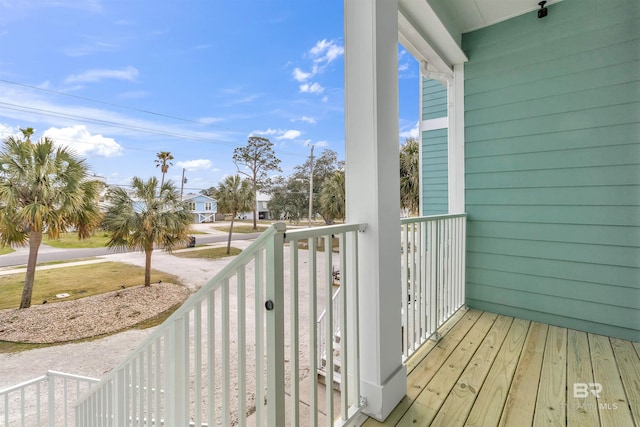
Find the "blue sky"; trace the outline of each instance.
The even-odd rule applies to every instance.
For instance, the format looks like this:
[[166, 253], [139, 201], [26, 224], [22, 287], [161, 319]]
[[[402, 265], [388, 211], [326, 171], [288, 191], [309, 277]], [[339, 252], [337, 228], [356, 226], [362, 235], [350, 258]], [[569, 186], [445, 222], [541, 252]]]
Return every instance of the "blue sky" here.
[[[309, 144], [315, 144], [317, 153], [328, 147], [344, 157], [343, 1], [339, 0], [155, 0], [0, 0], [0, 139], [17, 132], [18, 128], [34, 127], [37, 136], [48, 135], [61, 144], [69, 145], [86, 158], [93, 172], [106, 178], [109, 184], [129, 184], [131, 176], [160, 176], [154, 162], [158, 151], [170, 151], [175, 158], [167, 176], [179, 183], [182, 168], [186, 168], [187, 191], [194, 192], [217, 184], [225, 175], [236, 173], [231, 158], [234, 147], [244, 145], [251, 134], [268, 137], [275, 145], [285, 176], [309, 156]], [[418, 65], [408, 53], [399, 46], [400, 98], [400, 140], [415, 131], [418, 118]]]

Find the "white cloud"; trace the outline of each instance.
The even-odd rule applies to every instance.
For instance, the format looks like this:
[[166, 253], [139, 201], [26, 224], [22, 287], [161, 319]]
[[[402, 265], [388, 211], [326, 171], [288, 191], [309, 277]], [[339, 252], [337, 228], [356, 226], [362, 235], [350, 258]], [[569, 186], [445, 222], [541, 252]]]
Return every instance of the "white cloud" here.
[[21, 133], [18, 127], [13, 128], [11, 126], [0, 123], [0, 140], [4, 140], [6, 138], [11, 137], [9, 136], [20, 137]]
[[295, 68], [293, 72], [293, 76], [296, 81], [300, 82], [304, 82], [313, 76], [313, 74], [302, 71], [300, 68]]
[[318, 41], [314, 47], [310, 49], [309, 53], [310, 55], [316, 63], [329, 63], [344, 54], [344, 50], [343, 46], [337, 44], [334, 40], [329, 40], [324, 39], [319, 41]]
[[96, 69], [88, 70], [82, 73], [68, 76], [65, 80], [65, 84], [81, 82], [98, 82], [107, 79], [113, 79], [133, 81], [135, 80], [139, 73], [135, 67], [129, 66], [123, 69]]
[[293, 140], [297, 138], [301, 135], [301, 132], [297, 130], [287, 130], [281, 135], [275, 138], [279, 140], [284, 139]]
[[273, 136], [274, 139], [279, 140], [293, 140], [299, 137], [302, 133], [298, 130], [290, 129], [286, 130], [280, 129], [272, 129], [270, 128], [266, 130], [256, 130], [251, 133], [251, 135]]
[[300, 85], [299, 89], [301, 93], [312, 93], [319, 94], [323, 92], [324, 91], [324, 87], [317, 83], [317, 82], [315, 83], [310, 83], [312, 84], [307, 83]]
[[418, 138], [419, 134], [419, 122], [415, 122], [417, 123], [412, 127], [407, 129], [407, 128], [401, 131], [399, 135], [401, 139], [410, 138]]
[[403, 63], [405, 64], [399, 64], [398, 71], [400, 72], [405, 71], [409, 69], [409, 64], [407, 63]]
[[122, 155], [122, 147], [112, 138], [105, 137], [99, 134], [92, 135], [84, 125], [77, 125], [72, 127], [60, 128], [53, 127], [46, 130], [42, 135], [53, 139], [57, 145], [66, 146], [73, 150], [78, 154], [82, 156], [95, 155], [105, 157], [112, 157]]
[[301, 121], [304, 122], [311, 124], [317, 124], [316, 119], [312, 118], [314, 117], [303, 116], [301, 117], [296, 119], [296, 118], [291, 119], [291, 122]]
[[322, 140], [315, 143], [314, 146], [319, 147], [325, 147], [329, 146], [329, 143], [326, 141]]
[[210, 160], [206, 159], [197, 159], [193, 160], [183, 161], [176, 162], [176, 167], [183, 168], [189, 171], [201, 170], [205, 170], [210, 168], [212, 164]]

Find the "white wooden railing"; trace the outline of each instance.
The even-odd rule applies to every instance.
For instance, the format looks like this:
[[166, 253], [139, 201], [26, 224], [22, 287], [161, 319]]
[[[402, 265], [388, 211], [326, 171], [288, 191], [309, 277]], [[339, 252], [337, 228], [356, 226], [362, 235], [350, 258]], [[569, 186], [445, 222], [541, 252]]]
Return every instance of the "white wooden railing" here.
[[340, 335], [340, 330], [341, 318], [340, 314], [342, 311], [341, 289], [339, 286], [334, 292], [332, 298], [333, 319], [332, 326], [333, 335], [332, 336], [332, 341], [326, 342], [327, 330], [329, 326], [328, 321], [327, 311], [323, 310], [318, 319], [316, 324], [317, 332], [319, 339], [319, 344], [316, 349], [318, 362], [317, 367], [320, 371], [324, 372], [324, 367], [321, 360], [326, 357], [326, 353], [328, 349], [332, 349], [335, 338]]
[[[245, 425], [253, 415], [252, 425], [281, 426], [287, 420], [290, 425], [318, 425], [319, 413], [338, 414], [336, 425], [346, 425], [360, 410], [359, 387], [357, 246], [358, 234], [364, 227], [357, 224], [288, 231], [283, 223], [272, 226], [205, 285], [147, 338], [140, 347], [87, 394], [76, 407], [76, 427], [181, 426]], [[334, 409], [331, 387], [327, 387], [324, 407], [319, 403], [317, 378], [315, 371], [318, 340], [316, 328], [317, 313], [325, 308], [330, 324], [334, 316], [332, 298], [333, 269], [336, 264], [341, 269], [340, 285], [343, 289], [341, 318], [343, 370], [347, 363], [349, 386], [341, 388], [339, 412]], [[300, 385], [305, 376], [311, 376], [308, 419], [302, 419], [300, 408]], [[339, 251], [335, 255], [332, 250], [332, 235], [339, 239]], [[321, 237], [324, 241], [324, 254], [318, 254], [317, 243]], [[333, 416], [326, 416], [326, 425], [334, 425]], [[290, 412], [285, 414], [285, 399], [289, 399]], [[306, 243], [308, 250], [300, 249], [301, 243]]]
[[0, 426], [5, 427], [38, 427], [42, 426], [53, 427], [62, 427], [73, 426], [73, 404], [81, 394], [86, 392], [91, 386], [99, 381], [98, 379], [52, 371], [44, 375], [0, 391]]
[[402, 239], [402, 291], [403, 359], [407, 359], [429, 338], [438, 338], [437, 329], [456, 311], [465, 304], [466, 214], [407, 218], [401, 219]]

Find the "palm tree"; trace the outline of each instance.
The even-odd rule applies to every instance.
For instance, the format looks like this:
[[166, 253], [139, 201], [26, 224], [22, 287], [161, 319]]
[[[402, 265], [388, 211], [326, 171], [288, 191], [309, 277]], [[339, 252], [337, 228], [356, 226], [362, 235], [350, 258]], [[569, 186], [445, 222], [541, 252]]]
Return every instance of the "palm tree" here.
[[0, 244], [5, 245], [16, 244], [29, 246], [29, 255], [20, 308], [30, 308], [38, 254], [44, 232], [51, 238], [57, 238], [69, 228], [75, 228], [80, 239], [88, 237], [92, 229], [100, 223], [101, 216], [97, 202], [102, 183], [96, 180], [91, 180], [87, 164], [67, 148], [57, 147], [51, 139], [44, 137], [34, 144], [30, 138], [33, 133], [33, 128], [22, 130], [23, 139], [8, 137], [3, 143], [3, 148], [0, 154], [0, 199], [3, 203], [0, 207]]
[[220, 183], [216, 191], [216, 198], [218, 210], [224, 213], [230, 213], [232, 216], [227, 245], [227, 254], [230, 254], [232, 232], [235, 218], [238, 212], [245, 212], [252, 209], [254, 201], [254, 194], [252, 190], [252, 186], [249, 180], [242, 180], [238, 174], [226, 177], [222, 183]]
[[119, 187], [109, 188], [108, 197], [111, 204], [107, 210], [103, 224], [104, 228], [112, 234], [106, 245], [111, 248], [123, 248], [139, 250], [145, 252], [145, 286], [150, 286], [151, 257], [155, 246], [170, 252], [177, 247], [186, 245], [189, 240], [189, 231], [193, 218], [186, 204], [180, 200], [180, 194], [171, 181], [164, 183], [160, 189], [160, 193], [155, 193], [158, 186], [157, 178], [153, 177], [146, 182], [136, 176], [132, 180], [132, 194]]
[[324, 180], [320, 193], [320, 210], [323, 217], [326, 218], [329, 223], [333, 223], [335, 218], [345, 218], [345, 178], [344, 171], [340, 170], [335, 172]]
[[412, 213], [417, 213], [419, 209], [420, 176], [419, 165], [419, 141], [415, 138], [407, 138], [401, 148], [400, 153], [400, 182], [401, 204], [403, 208], [408, 209]]
[[160, 188], [162, 188], [164, 184], [165, 174], [167, 173], [170, 166], [174, 164], [170, 161], [174, 159], [171, 153], [166, 151], [158, 152], [156, 161], [155, 159], [156, 167], [161, 167], [162, 177], [160, 185]]

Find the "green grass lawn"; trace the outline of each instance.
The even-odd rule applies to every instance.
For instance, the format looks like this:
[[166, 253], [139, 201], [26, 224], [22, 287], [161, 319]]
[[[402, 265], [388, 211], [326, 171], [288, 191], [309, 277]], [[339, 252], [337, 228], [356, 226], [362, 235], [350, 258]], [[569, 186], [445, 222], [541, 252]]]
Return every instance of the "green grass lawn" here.
[[[32, 305], [41, 304], [45, 300], [49, 303], [78, 299], [120, 289], [121, 285], [128, 287], [144, 284], [144, 268], [116, 262], [106, 262], [94, 264], [37, 271], [33, 290]], [[17, 308], [20, 302], [25, 274], [0, 275], [0, 309]], [[176, 276], [152, 270], [151, 281], [155, 282], [160, 281], [174, 283], [180, 283]], [[56, 299], [55, 294], [69, 293], [70, 297], [62, 299]]]
[[109, 238], [109, 234], [105, 232], [102, 231], [93, 233], [89, 238], [82, 240], [79, 239], [76, 233], [62, 233], [59, 239], [50, 239], [45, 236], [43, 239], [43, 243], [49, 246], [60, 248], [94, 248], [105, 247]]
[[178, 257], [185, 258], [199, 258], [216, 259], [225, 257], [238, 255], [243, 250], [233, 247], [230, 248], [230, 254], [227, 256], [226, 247], [206, 248], [176, 253], [173, 253], [173, 255]]
[[15, 250], [8, 246], [3, 246], [5, 247], [0, 246], [0, 255], [3, 255], [8, 254], [14, 252], [15, 252]]

